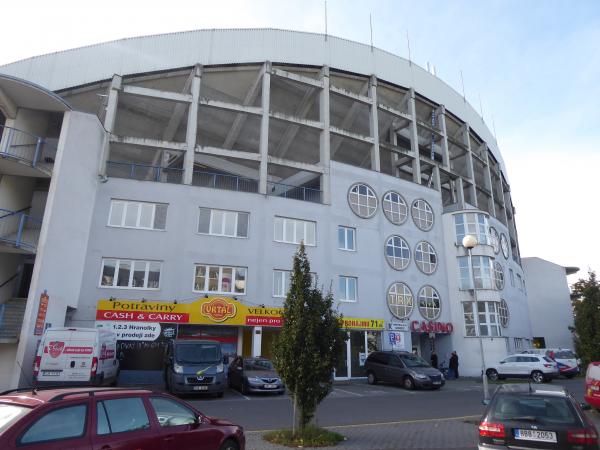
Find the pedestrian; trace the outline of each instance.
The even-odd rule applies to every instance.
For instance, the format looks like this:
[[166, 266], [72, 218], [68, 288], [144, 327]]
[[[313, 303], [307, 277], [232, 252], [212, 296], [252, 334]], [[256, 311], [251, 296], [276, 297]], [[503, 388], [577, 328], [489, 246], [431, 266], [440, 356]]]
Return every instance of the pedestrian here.
[[449, 368], [452, 373], [453, 377], [453, 378], [458, 379], [459, 377], [459, 373], [458, 369], [459, 365], [459, 359], [457, 354], [456, 351], [452, 351], [452, 352], [449, 363]]
[[438, 367], [438, 357], [434, 349], [431, 354], [431, 365], [432, 367], [437, 369]]

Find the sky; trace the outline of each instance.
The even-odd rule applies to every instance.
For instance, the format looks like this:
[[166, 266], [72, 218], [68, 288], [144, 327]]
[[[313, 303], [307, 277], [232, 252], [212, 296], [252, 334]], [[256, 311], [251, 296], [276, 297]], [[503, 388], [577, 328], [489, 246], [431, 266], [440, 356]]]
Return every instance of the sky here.
[[[370, 16], [374, 46], [408, 58], [407, 33], [411, 59], [422, 66], [433, 63], [438, 77], [462, 93], [461, 71], [466, 97], [496, 135], [507, 169], [513, 199], [522, 257], [537, 256], [565, 266], [578, 266], [582, 271], [568, 279], [573, 283], [590, 269], [600, 271], [600, 236], [594, 231], [600, 222], [600, 134], [600, 1], [594, 0], [451, 0], [327, 0], [327, 34], [369, 44], [371, 39]], [[91, 2], [76, 0], [22, 1], [2, 4], [0, 65], [32, 56], [127, 37], [209, 28], [248, 28], [269, 27], [321, 33], [325, 31], [325, 0], [181, 1], [130, 0]]]

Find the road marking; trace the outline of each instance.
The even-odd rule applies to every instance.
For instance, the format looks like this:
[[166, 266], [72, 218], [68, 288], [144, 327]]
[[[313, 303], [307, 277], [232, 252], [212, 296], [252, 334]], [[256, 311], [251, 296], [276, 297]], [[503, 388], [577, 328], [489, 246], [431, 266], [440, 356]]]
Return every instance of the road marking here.
[[334, 391], [338, 391], [353, 395], [356, 396], [361, 397], [364, 395], [357, 393], [353, 392], [338, 388], [334, 388]]
[[[441, 418], [421, 419], [406, 420], [402, 421], [382, 422], [375, 423], [355, 424], [345, 425], [329, 426], [325, 426], [322, 428], [330, 429], [353, 428], [373, 426], [401, 425], [405, 424], [424, 423], [444, 421], [454, 421], [470, 419], [476, 419], [482, 417], [479, 415], [471, 415], [469, 416], [461, 416]], [[264, 433], [273, 431], [277, 430], [245, 430], [245, 433]]]
[[248, 397], [242, 394], [236, 390], [234, 389], [229, 389], [229, 391], [233, 392], [242, 397], [246, 400], [250, 401], [251, 399]]

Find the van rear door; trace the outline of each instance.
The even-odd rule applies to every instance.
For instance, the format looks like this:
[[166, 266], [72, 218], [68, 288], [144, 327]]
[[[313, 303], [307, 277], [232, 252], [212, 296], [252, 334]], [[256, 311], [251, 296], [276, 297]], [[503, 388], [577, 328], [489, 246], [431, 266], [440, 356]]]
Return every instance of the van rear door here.
[[42, 351], [38, 380], [46, 382], [89, 382], [94, 356], [96, 356], [96, 342], [97, 332], [78, 330], [47, 330]]

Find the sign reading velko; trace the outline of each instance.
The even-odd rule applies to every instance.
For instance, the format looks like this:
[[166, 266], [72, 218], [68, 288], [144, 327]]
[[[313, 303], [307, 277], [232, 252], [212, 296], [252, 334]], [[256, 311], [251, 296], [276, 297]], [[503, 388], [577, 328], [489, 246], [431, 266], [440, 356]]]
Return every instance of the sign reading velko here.
[[[96, 321], [147, 322], [209, 325], [253, 326], [281, 327], [283, 323], [283, 308], [244, 305], [237, 300], [228, 297], [216, 296], [209, 296], [194, 301], [190, 303], [178, 304], [172, 302], [154, 301], [126, 300], [119, 299], [113, 300], [100, 299], [97, 304]], [[340, 328], [350, 329], [379, 330], [383, 329], [383, 319], [378, 319], [344, 317]]]
[[436, 333], [443, 333], [448, 334], [453, 332], [453, 323], [448, 323], [429, 321], [412, 321], [410, 325], [411, 332]]

